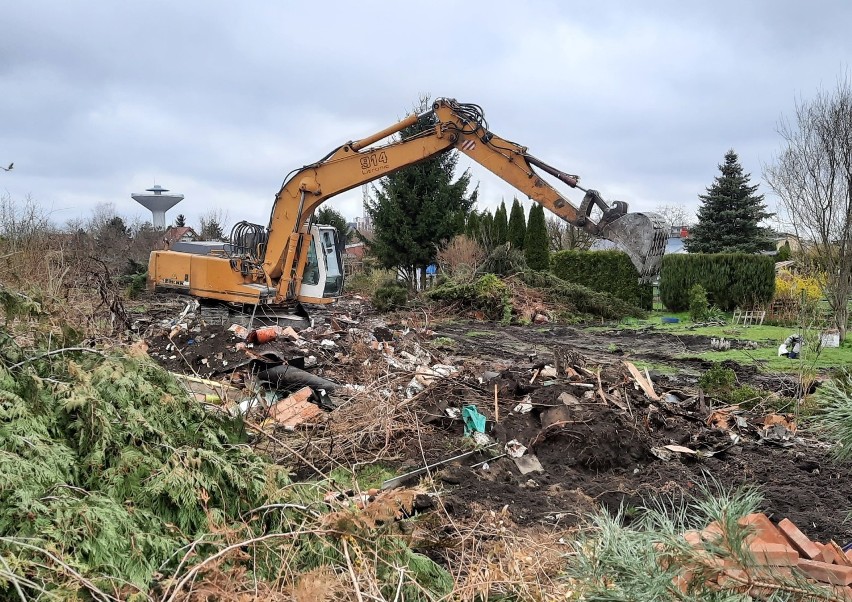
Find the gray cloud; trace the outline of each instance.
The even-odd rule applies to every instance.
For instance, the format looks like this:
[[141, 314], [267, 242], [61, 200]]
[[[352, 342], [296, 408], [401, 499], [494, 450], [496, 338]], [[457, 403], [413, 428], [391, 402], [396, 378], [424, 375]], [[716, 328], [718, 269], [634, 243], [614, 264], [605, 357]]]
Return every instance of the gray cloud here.
[[[128, 195], [158, 182], [187, 196], [169, 215], [185, 212], [192, 221], [209, 207], [224, 209], [231, 219], [266, 222], [273, 195], [287, 171], [317, 159], [342, 142], [372, 133], [404, 115], [424, 92], [482, 104], [494, 132], [528, 146], [539, 157], [583, 176], [583, 182], [645, 211], [661, 203], [697, 204], [697, 197], [712, 180], [725, 151], [733, 146], [756, 180], [779, 144], [774, 125], [782, 114], [791, 114], [795, 98], [833, 84], [852, 48], [846, 29], [852, 10], [845, 2], [654, 2], [635, 3], [436, 1], [427, 4], [377, 1], [297, 3], [107, 0], [78, 3], [33, 0], [5, 7], [0, 33], [0, 163], [16, 161], [15, 171], [0, 175], [0, 187], [17, 199], [29, 194], [55, 210], [59, 220], [86, 215], [98, 203], [113, 202], [124, 215], [145, 215]], [[481, 185], [481, 205], [492, 207], [517, 192], [476, 166], [469, 167]], [[360, 211], [360, 189], [331, 201], [350, 218]]]

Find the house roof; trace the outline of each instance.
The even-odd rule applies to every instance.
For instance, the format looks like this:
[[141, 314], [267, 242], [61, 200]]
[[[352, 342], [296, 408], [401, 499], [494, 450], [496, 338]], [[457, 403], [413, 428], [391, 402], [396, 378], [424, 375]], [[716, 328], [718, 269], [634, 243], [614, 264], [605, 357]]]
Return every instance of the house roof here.
[[192, 227], [183, 226], [185, 227], [171, 227], [167, 229], [164, 235], [164, 242], [171, 243], [178, 241], [190, 232], [193, 237], [198, 237]]

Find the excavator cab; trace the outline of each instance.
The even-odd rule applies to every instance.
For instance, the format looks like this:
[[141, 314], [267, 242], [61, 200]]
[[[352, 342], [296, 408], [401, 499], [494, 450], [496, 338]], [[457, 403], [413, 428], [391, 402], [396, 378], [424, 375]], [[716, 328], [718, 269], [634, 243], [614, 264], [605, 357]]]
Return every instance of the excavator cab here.
[[341, 295], [343, 287], [343, 265], [342, 248], [337, 231], [333, 226], [315, 224], [311, 228], [311, 241], [309, 245], [299, 296], [303, 299], [337, 298]]

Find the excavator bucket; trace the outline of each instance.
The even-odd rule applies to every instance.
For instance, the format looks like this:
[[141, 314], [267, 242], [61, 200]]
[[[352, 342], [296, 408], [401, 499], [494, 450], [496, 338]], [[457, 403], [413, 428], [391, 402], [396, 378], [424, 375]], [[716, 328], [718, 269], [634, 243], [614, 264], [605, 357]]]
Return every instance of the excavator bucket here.
[[602, 230], [603, 237], [616, 243], [628, 255], [640, 274], [640, 281], [644, 283], [650, 282], [659, 272], [670, 230], [668, 223], [660, 215], [653, 213], [628, 213], [607, 224]]

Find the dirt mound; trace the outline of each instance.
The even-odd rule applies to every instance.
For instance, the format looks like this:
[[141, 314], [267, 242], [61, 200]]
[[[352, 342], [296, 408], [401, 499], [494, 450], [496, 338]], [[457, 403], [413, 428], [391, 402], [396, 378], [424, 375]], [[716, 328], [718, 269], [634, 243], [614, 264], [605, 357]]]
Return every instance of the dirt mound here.
[[550, 409], [542, 415], [542, 424], [550, 424], [540, 432], [532, 443], [532, 449], [543, 464], [565, 468], [569, 467], [597, 472], [629, 467], [650, 457], [650, 444], [647, 435], [635, 427], [629, 417], [618, 414], [608, 407], [588, 406], [563, 406]]

